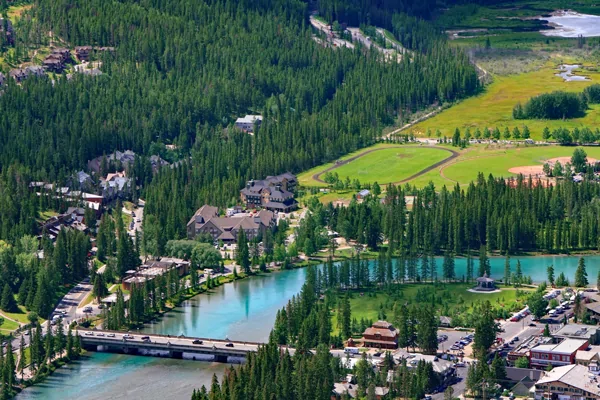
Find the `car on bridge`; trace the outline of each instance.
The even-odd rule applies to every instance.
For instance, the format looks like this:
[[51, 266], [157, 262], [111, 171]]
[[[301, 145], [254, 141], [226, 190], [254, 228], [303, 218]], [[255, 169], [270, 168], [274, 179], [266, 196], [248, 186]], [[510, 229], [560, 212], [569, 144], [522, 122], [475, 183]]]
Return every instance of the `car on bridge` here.
[[230, 342], [225, 345], [227, 347], [234, 347], [234, 344]]
[[124, 336], [123, 334], [123, 339], [126, 340], [133, 340], [134, 338], [135, 337], [129, 334], [125, 334]]
[[203, 343], [203, 341], [198, 339], [195, 340], [191, 343], [198, 345], [202, 345]]

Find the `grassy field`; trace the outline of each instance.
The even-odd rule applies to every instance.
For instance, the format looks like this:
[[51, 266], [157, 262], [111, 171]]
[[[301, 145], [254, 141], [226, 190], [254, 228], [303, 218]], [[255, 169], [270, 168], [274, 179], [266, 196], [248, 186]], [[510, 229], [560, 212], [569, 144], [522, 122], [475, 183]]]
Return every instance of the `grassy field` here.
[[[337, 173], [341, 181], [348, 178], [352, 180], [357, 179], [362, 183], [375, 183], [383, 184], [399, 182], [428, 167], [449, 157], [450, 153], [440, 149], [411, 146], [404, 146], [384, 144], [380, 144], [349, 155], [341, 159], [346, 160], [368, 151], [373, 151], [330, 171]], [[300, 183], [305, 186], [327, 186], [327, 184], [317, 181], [312, 177], [319, 172], [323, 175], [319, 176], [322, 180], [326, 169], [336, 165], [333, 163], [329, 163], [302, 173], [299, 177]]]
[[[481, 301], [490, 301], [495, 308], [506, 308], [510, 310], [520, 307], [523, 302], [523, 298], [519, 298], [517, 289], [510, 287], [501, 289], [500, 293], [474, 293], [467, 291], [474, 285], [466, 283], [454, 283], [437, 287], [438, 295], [445, 299], [449, 308], [449, 316], [453, 316], [454, 310], [459, 308], [464, 311], [470, 311], [475, 304]], [[353, 293], [350, 299], [351, 313], [352, 318], [372, 320], [377, 320], [379, 315], [380, 307], [383, 306], [388, 322], [392, 317], [394, 302], [406, 302], [410, 304], [415, 304], [418, 291], [432, 284], [406, 284], [398, 286], [402, 296], [391, 295], [382, 291], [365, 291], [361, 293]], [[335, 335], [337, 332], [337, 312], [334, 309], [332, 323]]]
[[[455, 149], [461, 155], [447, 163], [409, 181], [410, 184], [421, 188], [432, 182], [438, 189], [445, 185], [450, 188], [458, 183], [462, 185], [468, 185], [471, 181], [476, 180], [479, 173], [483, 173], [487, 177], [490, 173], [496, 177], [508, 177], [516, 175], [509, 172], [510, 168], [515, 167], [539, 165], [543, 165], [545, 160], [557, 157], [570, 157], [576, 147], [551, 146], [501, 145], [493, 145], [477, 144], [462, 150]], [[341, 201], [349, 202], [357, 191], [353, 190], [344, 190], [316, 194], [322, 203]], [[583, 147], [589, 157], [600, 159], [600, 147]], [[312, 176], [312, 172], [302, 174], [305, 184], [315, 185], [312, 180], [306, 180], [307, 176]], [[431, 149], [413, 146], [409, 148], [416, 152], [424, 152]], [[410, 172], [414, 174], [423, 168], [419, 167]], [[322, 166], [312, 170], [313, 171], [326, 168]]]
[[495, 76], [493, 83], [486, 87], [482, 94], [465, 100], [445, 110], [433, 117], [414, 126], [411, 130], [416, 136], [425, 136], [428, 128], [433, 135], [438, 128], [444, 136], [450, 137], [457, 126], [463, 133], [466, 128], [471, 128], [472, 135], [478, 127], [482, 132], [487, 127], [491, 129], [498, 127], [502, 132], [506, 126], [511, 130], [517, 126], [522, 130], [525, 125], [529, 127], [533, 139], [541, 139], [544, 127], [548, 127], [551, 131], [555, 128], [562, 127], [572, 129], [576, 127], [586, 127], [594, 128], [600, 125], [600, 105], [592, 105], [586, 116], [582, 118], [567, 120], [514, 120], [512, 116], [513, 107], [520, 101], [523, 105], [532, 96], [557, 90], [573, 92], [580, 92], [587, 86], [596, 82], [600, 82], [600, 72], [579, 70], [580, 74], [589, 77], [591, 81], [580, 81], [566, 82], [561, 78], [553, 75], [558, 71], [551, 67], [547, 67], [536, 71], [523, 74], [507, 76]]
[[[467, 184], [476, 178], [479, 172], [483, 172], [486, 176], [491, 174], [497, 177], [507, 177], [515, 175], [508, 172], [509, 168], [522, 166], [543, 165], [544, 161], [551, 158], [572, 155], [574, 147], [547, 146], [541, 147], [527, 147], [504, 149], [497, 149], [475, 148], [471, 151], [467, 153], [455, 163], [447, 166], [440, 172], [440, 177], [448, 181], [447, 184], [453, 184], [457, 182], [461, 184]], [[589, 157], [600, 158], [600, 148], [596, 147], [586, 147], [585, 150]]]

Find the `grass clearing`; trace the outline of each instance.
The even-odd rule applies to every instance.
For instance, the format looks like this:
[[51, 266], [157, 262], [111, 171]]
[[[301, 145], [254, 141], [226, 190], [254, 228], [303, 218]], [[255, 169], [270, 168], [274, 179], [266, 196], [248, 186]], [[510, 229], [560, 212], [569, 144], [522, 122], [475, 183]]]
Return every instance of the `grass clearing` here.
[[29, 322], [28, 317], [27, 319], [28, 313], [24, 306], [18, 306], [19, 310], [19, 312], [13, 313], [2, 311], [2, 314], [9, 318], [17, 321], [24, 324], [28, 324]]
[[327, 184], [314, 179], [314, 174], [320, 174], [322, 180], [327, 169], [334, 167], [330, 172], [337, 173], [341, 181], [358, 179], [362, 183], [372, 183], [377, 182], [382, 185], [401, 181], [422, 170], [451, 156], [449, 152], [439, 148], [405, 145], [378, 144], [342, 158], [341, 160], [347, 160], [358, 156], [358, 158], [336, 167], [336, 163], [329, 163], [312, 169], [298, 176], [300, 183], [305, 186], [327, 186]]
[[518, 75], [502, 76], [494, 76], [494, 82], [487, 86], [482, 94], [465, 100], [441, 112], [435, 116], [412, 127], [410, 131], [418, 136], [425, 136], [428, 130], [433, 134], [439, 129], [443, 136], [451, 137], [457, 127], [463, 132], [470, 127], [472, 136], [478, 127], [482, 132], [486, 127], [493, 129], [497, 127], [502, 131], [508, 126], [511, 131], [515, 127], [519, 127], [521, 131], [524, 125], [529, 127], [532, 139], [541, 139], [544, 126], [552, 130], [561, 126], [569, 129], [587, 127], [593, 128], [600, 125], [600, 105], [591, 105], [585, 117], [567, 120], [513, 120], [512, 111], [517, 102], [526, 103], [531, 97], [544, 93], [559, 90], [570, 92], [580, 92], [587, 86], [600, 81], [600, 73], [594, 71], [581, 69], [576, 71], [581, 75], [585, 75], [592, 80], [566, 82], [561, 78], [554, 75], [557, 71], [554, 67], [546, 67], [536, 71]]
[[[443, 284], [435, 287], [436, 298], [435, 307], [437, 313], [442, 315], [447, 314], [452, 317], [460, 311], [464, 314], [472, 312], [474, 306], [480, 302], [489, 301], [495, 309], [504, 309], [509, 312], [522, 308], [525, 301], [524, 296], [519, 296], [519, 291], [529, 293], [532, 289], [516, 289], [512, 287], [500, 287], [501, 291], [497, 293], [475, 293], [467, 291], [475, 285], [471, 283], [453, 283], [449, 284]], [[397, 286], [392, 293], [388, 293], [383, 290], [376, 290], [372, 289], [360, 291], [353, 291], [350, 298], [351, 314], [352, 319], [359, 321], [363, 319], [375, 321], [380, 317], [380, 312], [383, 308], [387, 320], [392, 321], [394, 303], [416, 304], [421, 307], [426, 302], [430, 305], [429, 299], [423, 299], [423, 290], [432, 289], [432, 283], [427, 284], [402, 284]], [[332, 314], [332, 324], [335, 335], [339, 333], [337, 322], [337, 311], [335, 308]], [[346, 296], [343, 292], [338, 296]]]

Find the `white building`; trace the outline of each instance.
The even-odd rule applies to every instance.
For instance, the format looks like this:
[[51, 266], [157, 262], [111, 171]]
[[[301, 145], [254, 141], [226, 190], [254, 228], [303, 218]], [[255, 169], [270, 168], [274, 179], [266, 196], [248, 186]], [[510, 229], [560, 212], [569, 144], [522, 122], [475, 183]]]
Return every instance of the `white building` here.
[[262, 122], [263, 117], [260, 115], [247, 115], [242, 118], [238, 118], [235, 123], [236, 127], [244, 131], [249, 133], [253, 133], [255, 125], [259, 127]]

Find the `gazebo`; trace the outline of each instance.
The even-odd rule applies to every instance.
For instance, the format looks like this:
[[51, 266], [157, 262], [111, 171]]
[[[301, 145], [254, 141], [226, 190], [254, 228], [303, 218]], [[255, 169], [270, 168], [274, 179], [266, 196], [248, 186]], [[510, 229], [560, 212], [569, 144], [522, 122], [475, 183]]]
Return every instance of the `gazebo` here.
[[483, 277], [477, 278], [477, 286], [472, 290], [481, 291], [492, 291], [496, 290], [495, 281], [494, 279], [487, 276], [487, 273], [484, 273]]

